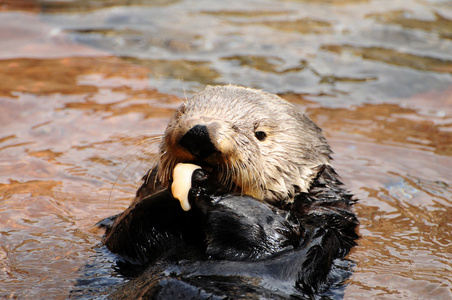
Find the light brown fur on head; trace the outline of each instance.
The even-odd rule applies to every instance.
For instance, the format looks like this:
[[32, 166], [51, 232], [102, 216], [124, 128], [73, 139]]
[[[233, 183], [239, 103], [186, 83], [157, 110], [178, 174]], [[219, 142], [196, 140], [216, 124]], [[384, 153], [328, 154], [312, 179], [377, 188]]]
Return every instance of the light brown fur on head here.
[[[295, 194], [301, 192], [307, 192], [318, 171], [319, 166], [329, 164], [331, 151], [319, 128], [304, 114], [299, 112], [292, 104], [275, 95], [258, 90], [230, 85], [226, 86], [210, 86], [181, 105], [170, 121], [161, 144], [157, 176], [163, 187], [171, 181], [172, 171], [179, 162], [189, 162], [198, 164], [210, 170], [220, 183], [229, 189], [241, 192], [266, 202], [292, 201]], [[208, 131], [208, 137], [216, 150], [207, 156], [195, 155], [179, 144], [181, 139], [194, 125], [204, 125]]]

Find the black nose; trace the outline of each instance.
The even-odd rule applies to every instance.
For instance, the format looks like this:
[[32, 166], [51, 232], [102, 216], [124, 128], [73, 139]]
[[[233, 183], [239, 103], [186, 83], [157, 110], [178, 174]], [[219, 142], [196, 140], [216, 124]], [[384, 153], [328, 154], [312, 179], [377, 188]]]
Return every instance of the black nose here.
[[198, 158], [203, 159], [208, 157], [217, 151], [211, 140], [209, 135], [208, 128], [204, 125], [194, 125], [190, 130], [185, 133], [179, 142], [179, 144], [187, 150], [192, 154]]

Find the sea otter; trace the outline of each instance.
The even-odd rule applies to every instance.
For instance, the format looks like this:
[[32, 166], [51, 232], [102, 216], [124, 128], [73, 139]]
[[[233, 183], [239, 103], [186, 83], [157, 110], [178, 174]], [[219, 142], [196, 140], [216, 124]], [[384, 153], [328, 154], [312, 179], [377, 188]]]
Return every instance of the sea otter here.
[[[171, 119], [162, 139], [156, 165], [146, 174], [134, 200], [127, 210], [102, 222], [106, 230], [103, 242], [110, 251], [119, 255], [124, 269], [140, 274], [123, 286], [111, 297], [141, 297], [153, 299], [193, 298], [200, 299], [246, 298], [263, 298], [280, 299], [326, 295], [350, 275], [350, 267], [344, 258], [356, 243], [358, 220], [350, 208], [355, 201], [340, 181], [330, 164], [332, 152], [319, 127], [290, 103], [275, 95], [253, 89], [230, 85], [226, 86], [210, 86], [181, 105]], [[192, 186], [186, 189], [187, 199], [179, 201], [174, 192], [179, 165], [190, 164], [195, 166], [185, 177]]]

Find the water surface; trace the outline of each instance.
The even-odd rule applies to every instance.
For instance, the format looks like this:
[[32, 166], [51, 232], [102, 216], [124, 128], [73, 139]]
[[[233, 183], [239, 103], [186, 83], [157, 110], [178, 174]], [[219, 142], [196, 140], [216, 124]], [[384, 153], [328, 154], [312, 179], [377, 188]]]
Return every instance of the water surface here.
[[359, 244], [348, 257], [358, 263], [346, 289], [346, 299], [380, 298], [435, 299], [452, 298], [452, 117], [452, 6], [450, 1], [430, 0], [379, 1], [363, 0], [308, 1], [145, 1], [106, 1], [84, 0], [62, 1], [23, 1], [3, 1], [0, 8], [0, 204], [0, 297], [27, 299], [62, 299], [84, 293], [73, 287], [83, 275], [102, 284], [112, 284], [123, 281], [111, 267], [113, 259], [100, 246], [102, 231], [95, 229], [95, 222], [126, 209], [156, 149], [148, 138], [162, 133], [171, 114], [185, 98], [209, 84], [239, 84], [277, 93], [306, 111], [323, 130], [335, 152], [334, 165], [346, 184], [360, 201], [355, 208], [361, 222]]

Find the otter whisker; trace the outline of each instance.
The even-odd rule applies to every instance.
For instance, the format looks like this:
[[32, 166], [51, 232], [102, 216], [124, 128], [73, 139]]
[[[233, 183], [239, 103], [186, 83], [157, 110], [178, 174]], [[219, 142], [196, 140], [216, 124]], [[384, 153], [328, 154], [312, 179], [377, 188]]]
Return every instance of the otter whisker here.
[[[122, 142], [136, 138], [138, 137], [136, 136], [129, 136], [131, 137], [126, 137], [119, 140], [120, 141], [115, 141], [114, 139], [107, 142], [101, 142], [100, 144], [95, 150], [94, 154], [98, 154], [96, 153], [101, 150], [107, 143], [122, 143]], [[96, 160], [93, 161], [93, 163], [96, 163], [104, 159], [104, 157], [101, 157]], [[114, 150], [109, 152], [109, 155], [111, 155], [117, 151], [120, 151], [118, 150]], [[122, 154], [124, 153], [119, 153]], [[141, 140], [140, 141], [141, 143]]]
[[[128, 148], [124, 147], [121, 156], [124, 157], [126, 153], [134, 152], [128, 155], [126, 161], [125, 159], [126, 165], [122, 169], [120, 173], [116, 178], [111, 187], [108, 199], [110, 201], [112, 193], [116, 186], [117, 186], [118, 182], [125, 172], [134, 162], [138, 160], [139, 156], [138, 154], [142, 152], [141, 158], [139, 164], [135, 168], [131, 175], [132, 179], [136, 173], [141, 164], [155, 153], [149, 150], [143, 150], [145, 146], [152, 145], [156, 150], [158, 146], [156, 142], [161, 140], [161, 135], [154, 135], [140, 140], [133, 145], [134, 146]], [[123, 138], [118, 141], [122, 143], [125, 141], [131, 140], [137, 138], [137, 136], [133, 137]]]
[[134, 158], [132, 159], [130, 159], [128, 164], [122, 169], [120, 173], [116, 178], [111, 188], [110, 187], [110, 191], [108, 199], [108, 204], [110, 204], [110, 200], [112, 195], [112, 193], [118, 182], [122, 175], [125, 171], [135, 160]]
[[[156, 165], [158, 160], [154, 153], [146, 151], [145, 153], [144, 151], [144, 157], [141, 159], [139, 163], [135, 168], [134, 173], [133, 171], [132, 176], [133, 178], [135, 174], [144, 161], [149, 159], [150, 157], [150, 163], [148, 167], [147, 165], [147, 168], [152, 170], [155, 165]], [[143, 176], [149, 176], [149, 172], [148, 172]], [[137, 181], [137, 188], [140, 184], [139, 181], [138, 183]], [[150, 169], [149, 167], [150, 165]]]
[[[118, 149], [113, 150], [108, 153], [109, 156], [111, 156], [115, 153], [117, 157], [123, 157], [129, 152], [146, 143], [150, 142], [154, 143], [153, 139], [161, 139], [161, 135], [158, 135], [158, 136], [146, 138], [145, 139], [141, 138], [133, 147], [129, 148], [125, 146], [121, 147]], [[130, 137], [122, 138], [116, 141], [111, 141], [108, 143], [122, 143], [126, 141], [139, 138], [139, 136], [133, 136], [135, 137]], [[102, 160], [105, 159], [105, 155], [93, 161], [93, 163], [97, 163]], [[106, 143], [107, 142], [104, 142], [97, 148], [95, 153], [101, 149]]]

